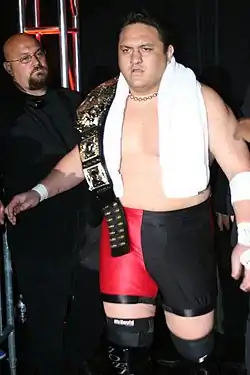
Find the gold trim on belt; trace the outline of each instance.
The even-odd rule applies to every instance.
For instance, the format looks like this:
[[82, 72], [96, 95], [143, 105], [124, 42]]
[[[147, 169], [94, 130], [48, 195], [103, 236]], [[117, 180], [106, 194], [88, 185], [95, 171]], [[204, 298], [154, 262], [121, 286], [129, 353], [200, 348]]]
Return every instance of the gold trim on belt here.
[[78, 109], [76, 126], [81, 135], [81, 141], [79, 146], [84, 174], [90, 190], [94, 192], [101, 205], [109, 230], [111, 252], [114, 257], [120, 256], [129, 253], [129, 244], [127, 224], [123, 208], [120, 200], [116, 198], [113, 189], [113, 184], [106, 166], [103, 149], [103, 135], [106, 117], [114, 96], [117, 80], [114, 79], [100, 86], [88, 95], [86, 99]]

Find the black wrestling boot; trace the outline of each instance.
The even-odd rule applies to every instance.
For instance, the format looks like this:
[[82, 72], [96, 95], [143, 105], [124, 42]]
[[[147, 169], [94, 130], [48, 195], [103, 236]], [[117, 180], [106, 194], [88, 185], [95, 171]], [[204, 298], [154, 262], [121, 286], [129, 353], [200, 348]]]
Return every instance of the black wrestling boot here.
[[117, 346], [112, 343], [109, 348], [108, 354], [112, 369], [112, 375], [153, 375], [152, 368], [152, 363], [149, 356], [149, 348], [122, 348]]

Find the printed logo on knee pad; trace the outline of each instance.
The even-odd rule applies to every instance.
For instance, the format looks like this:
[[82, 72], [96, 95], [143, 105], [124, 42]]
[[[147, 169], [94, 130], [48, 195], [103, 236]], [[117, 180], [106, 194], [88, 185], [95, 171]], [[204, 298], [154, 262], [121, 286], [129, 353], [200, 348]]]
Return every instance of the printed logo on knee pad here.
[[134, 323], [135, 324], [134, 320], [130, 320], [118, 319], [114, 319], [114, 324], [117, 325], [121, 325], [130, 327], [134, 327]]
[[[120, 357], [115, 354], [115, 349], [110, 346], [108, 349], [108, 353], [110, 361], [111, 361], [112, 367], [116, 369], [117, 370], [117, 374], [122, 375], [124, 375], [128, 373], [128, 364], [122, 361]], [[123, 350], [126, 351], [126, 349]], [[135, 374], [130, 374], [133, 375]]]

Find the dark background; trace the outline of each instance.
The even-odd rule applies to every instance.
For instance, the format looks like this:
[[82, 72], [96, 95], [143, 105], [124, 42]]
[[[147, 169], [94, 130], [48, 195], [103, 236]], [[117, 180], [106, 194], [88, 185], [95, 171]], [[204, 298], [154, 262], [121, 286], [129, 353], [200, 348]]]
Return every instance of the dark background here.
[[[244, 0], [186, 0], [151, 0], [145, 1], [128, 0], [124, 1], [100, 0], [100, 5], [95, 1], [80, 0], [82, 88], [84, 92], [97, 83], [115, 74], [117, 69], [116, 60], [116, 49], [117, 33], [123, 17], [130, 11], [144, 8], [155, 15], [159, 15], [174, 26], [177, 31], [178, 40], [177, 57], [179, 61], [194, 69], [198, 76], [203, 75], [207, 81], [219, 80], [223, 86], [226, 94], [231, 97], [233, 105], [237, 107], [241, 105], [250, 76], [250, 0]], [[17, 31], [17, 8], [18, 0], [1, 0], [0, 25], [0, 41], [2, 45], [9, 36]], [[42, 24], [46, 26], [58, 24], [57, 13], [57, 0], [41, 0]], [[58, 80], [58, 45], [56, 36], [44, 37], [44, 42], [50, 58], [50, 62], [54, 75]], [[6, 100], [6, 90], [9, 91], [9, 81], [7, 75], [0, 68], [1, 95], [2, 101]], [[27, 6], [27, 25], [31, 26], [32, 0], [26, 0]]]

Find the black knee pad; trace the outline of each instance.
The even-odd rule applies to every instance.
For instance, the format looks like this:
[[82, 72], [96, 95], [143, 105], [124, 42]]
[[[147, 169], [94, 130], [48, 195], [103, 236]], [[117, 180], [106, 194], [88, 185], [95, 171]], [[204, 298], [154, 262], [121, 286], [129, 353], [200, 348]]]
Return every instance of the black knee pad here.
[[172, 339], [175, 346], [177, 350], [184, 358], [197, 363], [202, 363], [206, 358], [212, 351], [214, 346], [214, 338], [213, 331], [206, 336], [200, 339], [194, 340], [185, 340], [178, 337], [173, 334], [171, 334]]
[[115, 344], [119, 346], [127, 348], [132, 347], [147, 347], [151, 345], [153, 341], [154, 333], [154, 318], [148, 317], [149, 318], [133, 319], [109, 318], [107, 318], [107, 331], [108, 339]]

